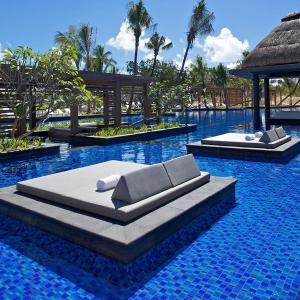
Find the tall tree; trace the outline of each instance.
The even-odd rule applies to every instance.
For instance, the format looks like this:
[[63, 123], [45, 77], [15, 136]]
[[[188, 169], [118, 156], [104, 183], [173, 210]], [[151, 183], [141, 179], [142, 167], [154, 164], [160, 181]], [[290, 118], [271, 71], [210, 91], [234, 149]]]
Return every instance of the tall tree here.
[[[141, 34], [142, 34], [143, 30], [147, 30], [151, 27], [152, 23], [152, 18], [148, 12], [142, 0], [140, 0], [136, 3], [132, 1], [129, 3], [127, 17], [129, 24], [129, 29], [131, 29], [134, 35], [135, 39], [134, 67], [133, 74], [133, 75], [137, 75], [138, 66], [137, 62], [138, 56], [138, 51]], [[134, 92], [134, 88], [133, 88], [129, 103], [128, 109], [127, 112], [131, 114], [131, 110], [133, 101]]]
[[153, 50], [154, 55], [153, 60], [153, 64], [151, 72], [151, 76], [155, 75], [154, 74], [155, 69], [157, 60], [157, 56], [158, 56], [160, 51], [171, 49], [173, 47], [173, 43], [171, 42], [167, 43], [166, 40], [167, 39], [163, 36], [160, 36], [156, 31], [151, 37], [149, 41], [149, 42], [146, 43], [146, 47], [150, 50]]
[[227, 98], [226, 91], [227, 93], [226, 87], [228, 79], [228, 75], [227, 70], [224, 65], [220, 63], [217, 67], [213, 67], [212, 70], [212, 80], [215, 85], [223, 90], [223, 95], [226, 107], [227, 109], [228, 107]]
[[63, 102], [70, 106], [70, 102], [66, 103], [67, 98], [76, 104], [80, 97], [89, 97], [89, 93], [85, 88], [83, 80], [78, 76], [78, 72], [74, 67], [72, 60], [73, 56], [73, 48], [64, 45], [64, 48], [57, 48], [49, 50], [46, 54], [36, 54], [31, 48], [25, 47], [19, 47], [15, 50], [7, 49], [3, 52], [3, 57], [0, 63], [0, 77], [3, 84], [3, 97], [8, 100], [8, 106], [13, 112], [15, 119], [12, 135], [13, 137], [23, 135], [26, 130], [26, 115], [34, 110], [42, 111], [43, 115], [40, 116], [41, 120], [45, 120], [51, 112], [58, 108]]
[[205, 107], [208, 108], [206, 96], [206, 77], [208, 73], [208, 68], [203, 59], [200, 55], [197, 55], [195, 59], [195, 64], [192, 65], [191, 72], [194, 78], [200, 83], [201, 87], [201, 91], [203, 98]]
[[92, 67], [94, 71], [103, 72], [107, 72], [116, 66], [116, 62], [112, 57], [112, 53], [109, 51], [105, 51], [105, 50], [104, 46], [99, 45], [94, 48], [92, 63]]
[[152, 23], [152, 18], [148, 12], [142, 0], [140, 0], [136, 3], [132, 2], [129, 3], [128, 14], [127, 12], [127, 17], [129, 24], [129, 28], [133, 31], [135, 38], [135, 44], [134, 65], [134, 75], [138, 74], [137, 73], [137, 61], [139, 44], [141, 35], [143, 31], [143, 30], [147, 30], [151, 27]]
[[96, 29], [88, 24], [81, 24], [78, 29], [74, 26], [69, 26], [67, 33], [58, 32], [55, 36], [55, 42], [60, 45], [67, 44], [73, 47], [77, 52], [77, 58], [75, 62], [77, 69], [79, 69], [82, 62], [86, 63], [85, 64], [84, 69], [87, 70], [91, 70], [92, 64], [92, 58], [93, 50], [95, 43]]
[[78, 40], [80, 51], [82, 55], [85, 62], [85, 70], [90, 71], [92, 66], [92, 55], [95, 42], [96, 29], [88, 24], [81, 24], [78, 30]]
[[201, 0], [195, 7], [193, 10], [193, 13], [190, 19], [188, 28], [187, 37], [187, 45], [184, 56], [180, 71], [177, 78], [178, 82], [181, 78], [185, 65], [189, 50], [192, 49], [195, 40], [197, 36], [204, 36], [212, 32], [213, 28], [212, 23], [215, 18], [214, 14], [207, 9], [205, 0]]
[[78, 32], [75, 26], [71, 25], [70, 25], [66, 33], [61, 33], [63, 32], [58, 31], [55, 36], [55, 43], [59, 45], [66, 45], [72, 48], [73, 50], [73, 60], [76, 66], [77, 70], [79, 71], [82, 60], [82, 55], [78, 37]]

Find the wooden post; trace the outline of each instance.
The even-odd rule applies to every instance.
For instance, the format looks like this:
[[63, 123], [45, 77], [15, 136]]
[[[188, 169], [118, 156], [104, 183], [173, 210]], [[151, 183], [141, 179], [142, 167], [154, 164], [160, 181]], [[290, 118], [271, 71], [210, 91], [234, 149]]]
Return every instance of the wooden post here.
[[121, 87], [120, 82], [121, 81], [117, 80], [115, 86], [115, 117], [114, 115], [115, 121], [115, 126], [120, 126], [121, 124], [121, 118], [122, 120], [121, 111]]
[[109, 116], [108, 109], [109, 109], [108, 106], [109, 106], [108, 104], [109, 100], [108, 93], [107, 91], [103, 91], [103, 112], [104, 120], [104, 124], [107, 125], [109, 124], [109, 118], [108, 114]]
[[265, 115], [266, 129], [270, 129], [270, 122], [269, 124], [270, 116], [270, 93], [269, 78], [264, 78], [264, 95], [265, 111]]
[[72, 103], [70, 107], [70, 111], [71, 125], [71, 134], [74, 135], [78, 133], [79, 132], [79, 128], [78, 111], [78, 107], [77, 103]]
[[147, 125], [149, 124], [150, 112], [150, 105], [148, 95], [148, 91], [149, 87], [147, 82], [146, 84], [144, 84], [143, 98], [144, 118], [144, 124]]
[[259, 105], [260, 101], [259, 80], [259, 75], [257, 74], [253, 74], [253, 96], [254, 114], [254, 129], [259, 129], [260, 127], [260, 109]]

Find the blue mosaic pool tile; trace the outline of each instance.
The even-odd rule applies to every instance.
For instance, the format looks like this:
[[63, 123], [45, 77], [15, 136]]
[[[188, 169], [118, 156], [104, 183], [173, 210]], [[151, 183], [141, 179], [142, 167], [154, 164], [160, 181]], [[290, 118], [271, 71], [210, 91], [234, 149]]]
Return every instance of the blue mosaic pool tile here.
[[[201, 157], [196, 157], [200, 168], [218, 176], [233, 176], [238, 178], [236, 204], [226, 203], [191, 223], [176, 234], [129, 266], [125, 267], [73, 244], [4, 216], [0, 214], [0, 299], [197, 299], [300, 299], [300, 160], [299, 156], [285, 164], [268, 163]], [[67, 145], [63, 146], [61, 154], [48, 157], [0, 163], [0, 186], [8, 186], [22, 179], [30, 178], [113, 159], [134, 161], [142, 163], [155, 163], [185, 154], [184, 144], [210, 135], [214, 135], [229, 131], [243, 131], [242, 125], [252, 118], [247, 111], [215, 115], [191, 114], [190, 122], [199, 124], [198, 130], [194, 133], [161, 139], [151, 143], [129, 143], [112, 146], [108, 150], [104, 147], [89, 147], [70, 150]], [[294, 135], [300, 135], [299, 131], [292, 128], [287, 130]]]

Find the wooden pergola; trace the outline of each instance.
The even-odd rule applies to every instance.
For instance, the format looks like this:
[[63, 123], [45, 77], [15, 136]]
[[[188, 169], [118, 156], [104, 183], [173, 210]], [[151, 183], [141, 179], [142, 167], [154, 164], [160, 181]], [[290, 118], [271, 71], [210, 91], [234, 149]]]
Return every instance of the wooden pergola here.
[[[150, 117], [151, 110], [150, 108], [151, 104], [148, 96], [149, 84], [155, 80], [151, 77], [138, 76], [119, 74], [115, 74], [86, 71], [79, 71], [79, 76], [84, 80], [87, 89], [94, 93], [103, 97], [103, 106], [104, 124], [113, 124], [120, 127], [122, 114], [121, 108], [122, 102], [122, 95], [129, 94], [131, 95], [132, 93], [141, 95], [143, 107], [144, 123], [147, 124]], [[71, 110], [71, 128], [78, 128], [78, 105], [72, 105]]]
[[242, 65], [241, 69], [230, 70], [230, 74], [253, 80], [253, 93], [254, 115], [254, 125], [255, 129], [259, 129], [261, 125], [260, 116], [260, 108], [259, 104], [260, 96], [260, 90], [259, 88], [260, 80], [264, 80], [264, 92], [265, 118], [267, 127], [269, 127], [272, 120], [270, 114], [270, 79], [287, 78], [300, 78], [300, 11], [289, 15], [281, 20], [281, 24], [274, 29], [266, 38], [262, 40], [252, 52], [247, 56]]
[[[138, 95], [141, 100], [144, 118], [144, 123], [148, 124], [150, 118], [151, 108], [150, 100], [148, 96], [149, 88], [149, 84], [155, 80], [152, 77], [138, 76], [119, 74], [115, 74], [87, 71], [79, 71], [79, 76], [83, 79], [87, 89], [93, 93], [103, 97], [103, 107], [104, 123], [108, 125], [121, 126], [122, 112], [121, 108], [122, 104], [122, 95]], [[74, 102], [70, 105], [71, 123], [71, 133], [77, 133], [79, 125], [78, 116], [78, 104]], [[36, 117], [36, 109], [34, 105], [29, 113], [30, 128], [36, 127], [37, 118]], [[24, 86], [30, 94], [31, 89], [30, 85]], [[0, 89], [5, 87], [4, 83], [0, 81]], [[2, 68], [6, 72], [7, 67], [2, 64]], [[6, 101], [6, 99], [0, 99], [1, 102]]]

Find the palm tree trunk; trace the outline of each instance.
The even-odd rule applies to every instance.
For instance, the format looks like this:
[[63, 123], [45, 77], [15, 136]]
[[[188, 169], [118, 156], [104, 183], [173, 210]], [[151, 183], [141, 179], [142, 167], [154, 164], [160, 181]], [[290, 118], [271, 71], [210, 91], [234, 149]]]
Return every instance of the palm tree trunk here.
[[208, 111], [209, 108], [207, 102], [206, 95], [205, 86], [205, 82], [204, 75], [202, 75], [202, 94], [204, 102], [205, 107]]
[[[137, 75], [137, 70], [138, 72], [137, 65], [138, 52], [139, 42], [139, 36], [138, 38], [136, 37], [135, 43], [135, 47], [134, 64], [134, 75]], [[130, 99], [127, 112], [129, 114], [131, 113], [133, 100], [134, 94], [134, 87], [132, 87], [132, 90]]]
[[180, 82], [179, 81], [181, 78], [182, 74], [184, 70], [185, 64], [187, 57], [190, 47], [190, 43], [188, 43], [187, 46], [187, 48], [186, 48], [183, 60], [180, 71], [177, 77], [176, 82]]
[[157, 54], [154, 54], [154, 58], [151, 74], [151, 78], [154, 74], [154, 73], [156, 65], [157, 58]]
[[137, 67], [138, 49], [139, 45], [139, 38], [136, 38], [135, 43], [135, 48], [134, 63], [134, 75], [137, 75], [138, 68]]

